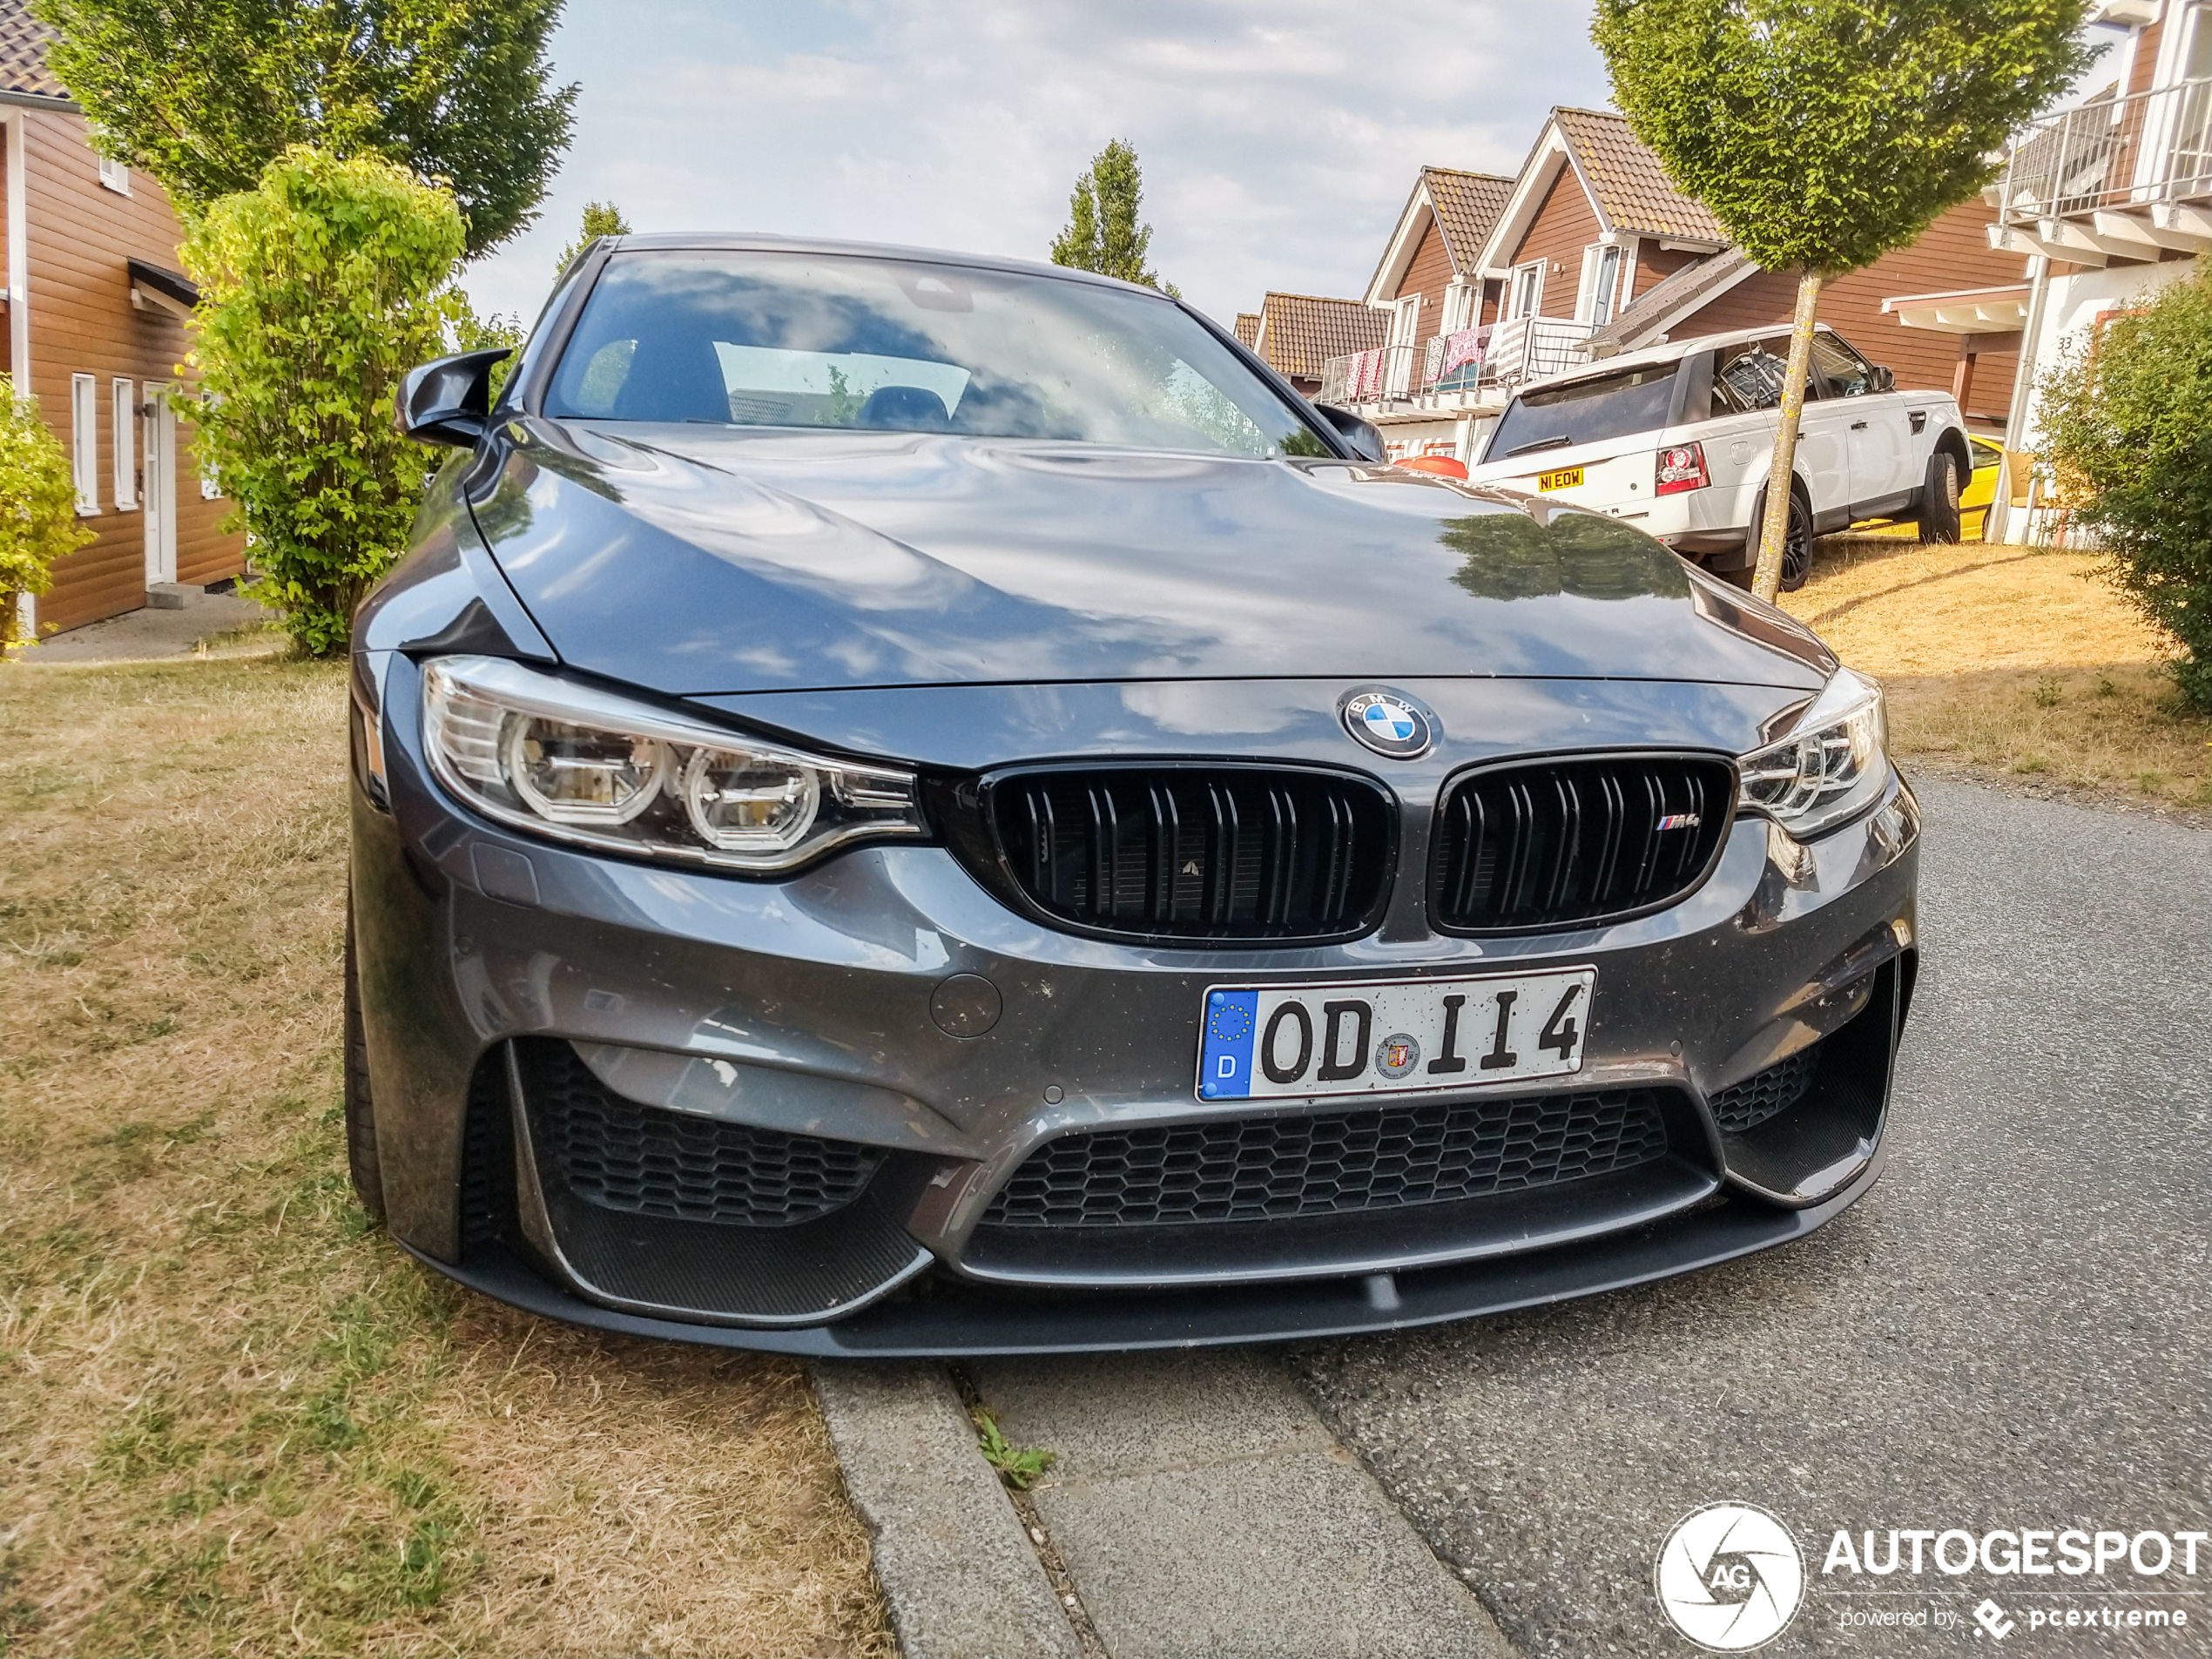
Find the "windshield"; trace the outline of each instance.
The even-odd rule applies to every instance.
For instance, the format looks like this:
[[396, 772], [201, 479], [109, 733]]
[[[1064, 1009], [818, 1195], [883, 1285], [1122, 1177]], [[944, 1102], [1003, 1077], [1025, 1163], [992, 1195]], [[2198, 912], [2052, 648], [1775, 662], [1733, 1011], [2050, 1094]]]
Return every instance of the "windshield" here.
[[1534, 389], [1515, 397], [1499, 422], [1484, 454], [1491, 461], [1652, 431], [1667, 424], [1678, 363], [1667, 362]]
[[685, 250], [618, 252], [602, 273], [558, 365], [543, 408], [548, 415], [601, 420], [959, 433], [1256, 456], [1333, 453], [1290, 406], [1193, 318], [1166, 300], [1053, 277], [868, 258], [804, 253]]

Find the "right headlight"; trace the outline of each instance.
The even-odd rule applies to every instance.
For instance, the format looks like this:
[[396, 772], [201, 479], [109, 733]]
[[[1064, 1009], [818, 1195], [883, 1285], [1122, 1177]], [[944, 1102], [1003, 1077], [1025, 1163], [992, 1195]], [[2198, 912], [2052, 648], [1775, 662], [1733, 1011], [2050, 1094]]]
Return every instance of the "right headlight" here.
[[1763, 809], [1799, 840], [1809, 838], [1856, 814], [1879, 799], [1887, 784], [1885, 711], [1880, 686], [1849, 670], [1839, 668], [1787, 737], [1740, 757], [1743, 803]]
[[819, 757], [698, 721], [502, 659], [454, 656], [429, 662], [424, 678], [424, 741], [432, 768], [442, 783], [485, 816], [556, 840], [663, 860], [760, 873], [787, 870], [848, 840], [925, 834], [912, 772]]

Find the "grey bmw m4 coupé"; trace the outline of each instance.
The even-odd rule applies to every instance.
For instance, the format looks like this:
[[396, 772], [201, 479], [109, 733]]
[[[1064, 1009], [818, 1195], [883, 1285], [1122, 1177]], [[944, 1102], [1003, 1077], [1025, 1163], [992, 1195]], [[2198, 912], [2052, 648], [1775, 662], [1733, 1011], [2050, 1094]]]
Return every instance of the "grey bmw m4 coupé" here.
[[1697, 571], [1623, 519], [1391, 469], [1365, 422], [1311, 404], [1231, 337], [1170, 297], [1075, 271], [906, 250], [732, 236], [604, 239], [572, 262], [494, 403], [494, 351], [442, 360], [409, 377], [401, 424], [449, 446], [407, 558], [362, 605], [354, 628], [346, 1109], [361, 1199], [421, 1261], [502, 1300], [585, 1325], [702, 1343], [857, 1355], [1137, 1348], [1389, 1329], [1573, 1297], [1697, 1268], [1802, 1237], [1866, 1192], [1881, 1167], [1894, 1053], [1913, 992], [1919, 807], [1885, 755], [1882, 695], [1787, 616]]

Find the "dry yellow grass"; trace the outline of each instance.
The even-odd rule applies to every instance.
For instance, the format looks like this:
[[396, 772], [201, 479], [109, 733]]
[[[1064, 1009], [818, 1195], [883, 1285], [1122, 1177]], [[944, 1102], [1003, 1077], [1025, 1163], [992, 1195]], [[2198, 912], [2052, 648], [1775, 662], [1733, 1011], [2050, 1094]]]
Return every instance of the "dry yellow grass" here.
[[108, 669], [0, 668], [0, 1654], [888, 1654], [866, 1548], [802, 1374], [776, 1359], [605, 1339], [506, 1311], [427, 1274], [367, 1225], [343, 1179], [336, 1037], [344, 849], [340, 670], [269, 660]]
[[1784, 605], [1817, 631], [1846, 662], [1881, 678], [1888, 692], [1894, 748], [1906, 759], [2019, 782], [2025, 780], [2196, 813], [2212, 805], [2212, 722], [2183, 711], [2159, 665], [2160, 638], [2096, 571], [2099, 556], [1972, 543], [1927, 547], [1892, 540], [1841, 538], [1820, 543], [1812, 579]]

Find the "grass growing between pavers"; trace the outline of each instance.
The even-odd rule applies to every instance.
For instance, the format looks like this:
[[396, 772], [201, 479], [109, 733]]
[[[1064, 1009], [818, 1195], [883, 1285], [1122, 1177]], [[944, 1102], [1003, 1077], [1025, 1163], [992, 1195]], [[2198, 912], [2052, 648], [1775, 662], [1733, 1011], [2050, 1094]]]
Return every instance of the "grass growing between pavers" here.
[[603, 1339], [504, 1310], [425, 1272], [367, 1224], [344, 1179], [337, 1038], [345, 853], [342, 669], [270, 659], [95, 669], [0, 667], [0, 1655], [887, 1654], [892, 1651], [860, 1527], [800, 1372], [783, 1361]]
[[2039, 784], [2201, 815], [2212, 806], [2212, 721], [2187, 712], [2159, 665], [2160, 637], [2097, 572], [2102, 556], [1976, 543], [1925, 547], [1893, 540], [1842, 538], [1820, 543], [1812, 577], [1784, 606], [1817, 630], [1848, 664], [1880, 678], [1888, 694], [1893, 745], [1901, 759], [2013, 782]]

